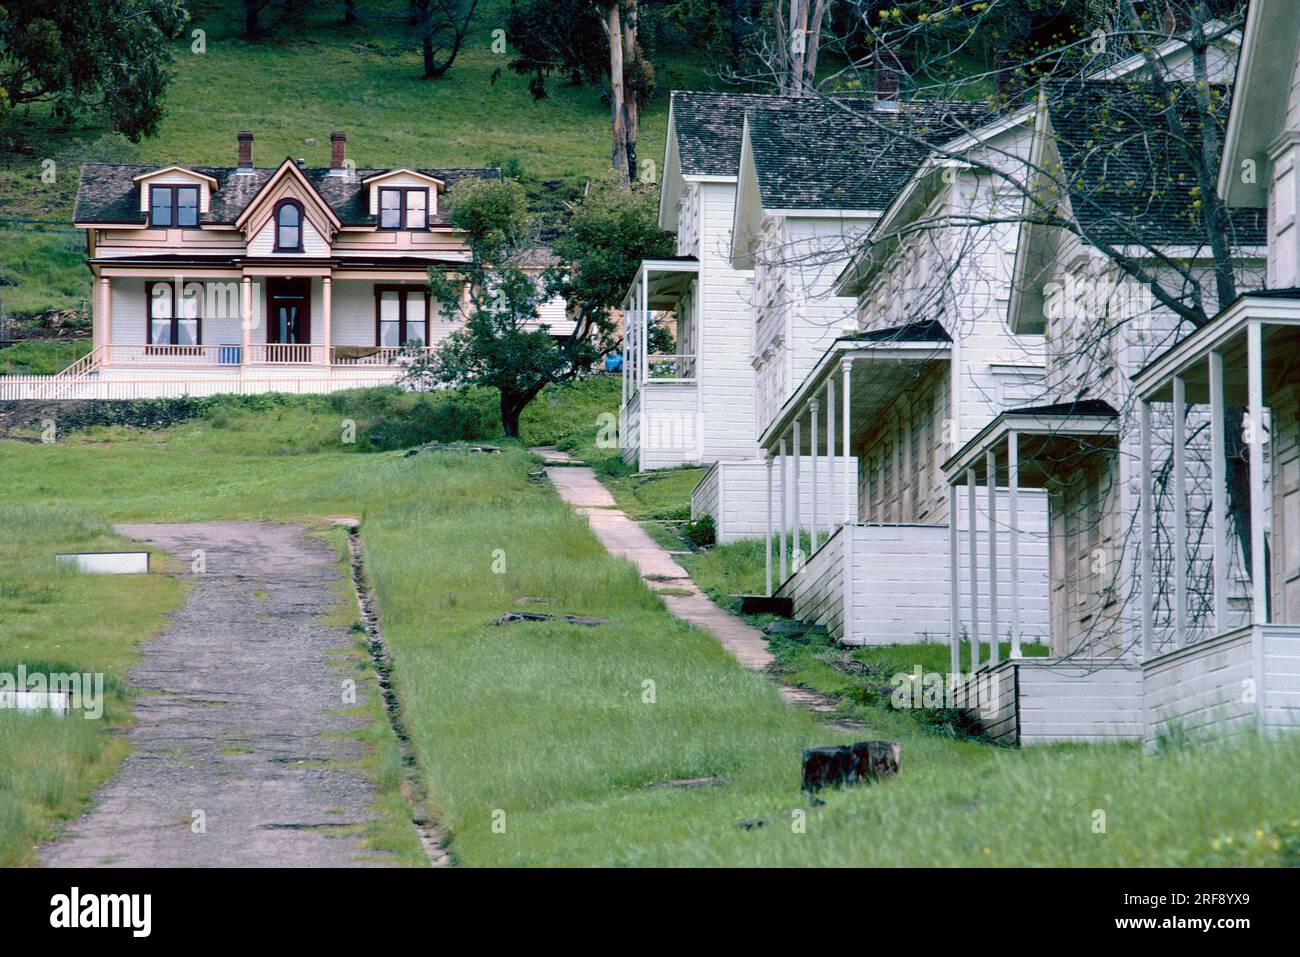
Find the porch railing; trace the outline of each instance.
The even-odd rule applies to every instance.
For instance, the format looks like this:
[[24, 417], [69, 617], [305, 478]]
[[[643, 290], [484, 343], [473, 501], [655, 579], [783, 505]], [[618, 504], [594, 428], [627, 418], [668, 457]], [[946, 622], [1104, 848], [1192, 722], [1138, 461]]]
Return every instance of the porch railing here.
[[645, 355], [646, 371], [645, 379], [653, 381], [673, 381], [682, 382], [695, 380], [696, 366], [696, 357], [692, 355], [683, 355], [674, 354], [670, 355]]
[[332, 364], [338, 366], [398, 366], [406, 364], [421, 356], [431, 353], [431, 348], [411, 346], [404, 347], [334, 346], [332, 350]]
[[249, 347], [249, 363], [299, 364], [323, 364], [325, 360], [325, 350], [323, 345], [291, 343], [252, 343]]
[[[141, 367], [214, 366], [238, 366], [242, 364], [302, 365], [324, 365], [327, 351], [321, 344], [251, 343], [246, 357], [241, 344], [172, 345], [168, 344], [114, 344], [99, 347], [93, 354], [83, 358], [61, 374], [65, 378], [75, 378], [101, 365]], [[331, 365], [349, 367], [399, 367], [430, 351], [428, 347], [336, 346], [329, 349]]]

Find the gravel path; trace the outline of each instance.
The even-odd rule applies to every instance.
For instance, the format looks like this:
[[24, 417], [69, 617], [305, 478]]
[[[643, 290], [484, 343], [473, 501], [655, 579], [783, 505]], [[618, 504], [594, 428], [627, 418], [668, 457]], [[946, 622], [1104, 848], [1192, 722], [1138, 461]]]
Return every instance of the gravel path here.
[[[345, 674], [332, 663], [340, 649], [355, 641], [345, 627], [328, 623], [322, 617], [343, 593], [335, 587], [344, 580], [334, 550], [298, 527], [251, 522], [216, 522], [199, 524], [118, 526], [120, 533], [168, 550], [184, 564], [194, 590], [160, 635], [145, 645], [129, 680], [140, 692], [134, 703], [137, 721], [125, 734], [133, 748], [116, 777], [97, 794], [93, 808], [40, 856], [48, 866], [365, 866], [385, 863], [383, 855], [363, 847], [356, 831], [372, 817], [373, 790], [362, 769], [350, 765], [363, 757], [363, 747], [348, 734], [364, 722], [341, 715]], [[195, 550], [203, 550], [206, 570], [191, 574]], [[204, 812], [205, 833], [193, 832], [194, 811]]]

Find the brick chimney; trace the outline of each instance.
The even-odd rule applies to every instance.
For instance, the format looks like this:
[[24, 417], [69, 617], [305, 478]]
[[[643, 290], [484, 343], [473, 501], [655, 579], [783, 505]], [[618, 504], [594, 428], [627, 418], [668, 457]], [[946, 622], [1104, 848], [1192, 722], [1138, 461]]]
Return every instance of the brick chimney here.
[[251, 131], [239, 131], [237, 135], [238, 147], [238, 169], [242, 172], [251, 172], [253, 168], [252, 150], [253, 144], [253, 135]]
[[885, 64], [877, 62], [875, 69], [875, 88], [877, 109], [897, 109], [899, 97], [899, 80], [897, 74]]
[[346, 175], [346, 133], [338, 131], [330, 133], [331, 152], [330, 173], [337, 176]]

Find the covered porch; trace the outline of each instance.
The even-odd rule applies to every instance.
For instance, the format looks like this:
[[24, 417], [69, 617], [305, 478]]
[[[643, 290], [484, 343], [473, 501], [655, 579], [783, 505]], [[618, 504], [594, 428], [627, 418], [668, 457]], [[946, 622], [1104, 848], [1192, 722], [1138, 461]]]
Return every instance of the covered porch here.
[[[691, 256], [669, 259], [643, 261], [622, 302], [623, 316], [622, 368], [619, 441], [622, 457], [642, 471], [700, 461], [698, 361], [697, 351], [700, 325], [699, 262]], [[673, 352], [659, 351], [666, 336], [671, 337]]]
[[[1144, 368], [1133, 379], [1141, 414], [1141, 583], [1145, 734], [1148, 746], [1167, 736], [1300, 727], [1300, 415], [1300, 292], [1285, 290], [1244, 294], [1215, 319]], [[1181, 424], [1192, 405], [1208, 406], [1212, 449], [1210, 471], [1213, 559], [1208, 638], [1195, 640], [1203, 632], [1190, 617], [1185, 535], [1174, 535], [1172, 641], [1158, 643], [1153, 600], [1166, 572], [1155, 564], [1154, 471], [1150, 455], [1153, 407], [1169, 406], [1174, 421], [1173, 472], [1175, 529], [1185, 529], [1188, 519], [1185, 437]], [[1233, 506], [1225, 450], [1228, 426], [1237, 424], [1236, 410], [1241, 410], [1240, 436], [1248, 461], [1248, 495], [1235, 508], [1246, 510], [1249, 530], [1245, 572], [1249, 585], [1249, 620], [1243, 625], [1231, 604], [1230, 562], [1236, 539], [1229, 510]]]

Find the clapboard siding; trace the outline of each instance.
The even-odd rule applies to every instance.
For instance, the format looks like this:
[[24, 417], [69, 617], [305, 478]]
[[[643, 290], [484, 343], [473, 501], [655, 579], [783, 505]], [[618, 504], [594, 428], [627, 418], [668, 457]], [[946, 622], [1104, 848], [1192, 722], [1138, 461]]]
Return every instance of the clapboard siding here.
[[1300, 625], [1271, 625], [1260, 628], [1263, 656], [1262, 720], [1266, 729], [1293, 728], [1300, 727]]
[[1016, 685], [1017, 674], [1012, 662], [1003, 662], [998, 665], [967, 677], [954, 687], [954, 706], [978, 719], [984, 736], [998, 743], [1012, 745], [1019, 743], [1017, 717]]
[[1251, 682], [1256, 680], [1254, 629], [1247, 627], [1234, 632], [1153, 658], [1143, 664], [1143, 682], [1146, 746], [1153, 747], [1161, 737], [1199, 734], [1208, 731], [1225, 736], [1257, 727], [1258, 709], [1248, 692]]
[[701, 460], [699, 449], [696, 383], [648, 382], [636, 393], [640, 401], [639, 427], [636, 436], [639, 453], [639, 470], [644, 471], [673, 467]]
[[[710, 515], [714, 520], [719, 543], [724, 544], [747, 538], [763, 538], [767, 533], [767, 468], [763, 460], [753, 459], [745, 461], [717, 462], [705, 475], [692, 493], [692, 519]], [[842, 517], [842, 459], [835, 460], [837, 486], [835, 500], [831, 500], [826, 473], [826, 458], [818, 457], [819, 484], [818, 525], [819, 536], [824, 538], [828, 528]], [[802, 523], [805, 531], [812, 531], [813, 470], [810, 457], [804, 455], [800, 462]], [[779, 464], [774, 462], [772, 466], [774, 535], [779, 516], [779, 498], [781, 491]], [[793, 480], [788, 489], [787, 513], [792, 516]], [[794, 475], [793, 460], [788, 458], [787, 467], [792, 480]], [[850, 468], [856, 469], [856, 460], [851, 460]]]
[[1022, 659], [1016, 663], [1017, 675], [1019, 738], [1022, 745], [1068, 741], [1139, 740], [1143, 732], [1143, 676], [1141, 664], [1130, 660], [1093, 660], [1041, 661]]
[[845, 533], [842, 527], [815, 553], [810, 557], [801, 571], [791, 576], [777, 591], [778, 595], [792, 598], [795, 618], [825, 625], [833, 641], [840, 641], [843, 635], [843, 614], [844, 584], [843, 565]]
[[620, 456], [625, 464], [639, 467], [640, 443], [640, 422], [641, 392], [631, 396], [621, 411], [619, 427]]

